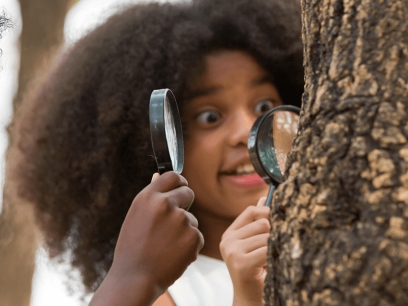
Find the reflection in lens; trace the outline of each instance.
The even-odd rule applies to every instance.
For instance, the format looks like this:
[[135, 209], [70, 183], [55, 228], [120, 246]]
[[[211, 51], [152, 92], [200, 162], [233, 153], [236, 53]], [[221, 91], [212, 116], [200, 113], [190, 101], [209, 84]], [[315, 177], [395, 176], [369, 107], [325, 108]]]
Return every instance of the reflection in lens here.
[[257, 150], [258, 154], [261, 164], [265, 170], [271, 176], [277, 181], [281, 181], [282, 174], [281, 174], [277, 160], [274, 150], [274, 143], [272, 131], [273, 124], [273, 115], [268, 117], [263, 121], [258, 133], [257, 138], [258, 139], [257, 144]]
[[177, 142], [175, 124], [170, 106], [170, 104], [167, 97], [165, 99], [164, 108], [165, 130], [166, 138], [172, 164], [174, 170], [178, 169], [177, 148]]
[[257, 150], [260, 161], [263, 167], [276, 181], [281, 182], [283, 174], [284, 174], [287, 155], [291, 150], [292, 146], [292, 140], [296, 137], [298, 128], [299, 117], [296, 113], [289, 111], [278, 111], [263, 121], [258, 133], [257, 140]]
[[285, 111], [279, 111], [274, 114], [273, 119], [273, 125], [272, 130], [273, 134], [274, 148], [273, 148], [280, 170], [283, 176], [285, 171], [285, 167], [288, 153], [292, 150], [292, 140], [296, 137], [297, 133], [299, 120], [299, 116], [293, 112]]

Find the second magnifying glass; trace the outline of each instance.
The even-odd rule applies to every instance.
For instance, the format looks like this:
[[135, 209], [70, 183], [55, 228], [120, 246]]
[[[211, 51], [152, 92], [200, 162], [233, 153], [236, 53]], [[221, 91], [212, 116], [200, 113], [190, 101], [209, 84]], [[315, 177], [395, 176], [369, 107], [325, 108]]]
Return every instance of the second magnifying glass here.
[[300, 108], [288, 105], [284, 105], [272, 109], [267, 113], [257, 119], [252, 128], [248, 140], [248, 148], [251, 161], [257, 173], [270, 187], [265, 206], [270, 206], [273, 192], [278, 185], [282, 182], [287, 156], [292, 148], [292, 140], [296, 137], [298, 129]]

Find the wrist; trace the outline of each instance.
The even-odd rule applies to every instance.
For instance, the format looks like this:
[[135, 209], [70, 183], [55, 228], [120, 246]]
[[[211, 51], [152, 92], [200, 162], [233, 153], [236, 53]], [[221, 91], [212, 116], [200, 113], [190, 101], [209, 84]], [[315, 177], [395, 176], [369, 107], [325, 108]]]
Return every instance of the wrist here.
[[95, 293], [89, 306], [109, 306], [113, 305], [130, 306], [149, 306], [163, 293], [153, 279], [147, 275], [143, 274], [137, 275], [124, 274], [116, 273], [111, 269], [99, 288]]

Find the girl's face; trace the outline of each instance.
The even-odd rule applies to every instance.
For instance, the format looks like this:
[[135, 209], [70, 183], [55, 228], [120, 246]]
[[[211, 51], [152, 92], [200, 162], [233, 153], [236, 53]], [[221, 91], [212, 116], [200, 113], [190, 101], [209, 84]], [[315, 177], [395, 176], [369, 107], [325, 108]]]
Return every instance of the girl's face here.
[[200, 209], [220, 217], [235, 219], [248, 205], [255, 205], [261, 196], [266, 196], [269, 188], [256, 173], [250, 161], [247, 147], [247, 143], [250, 130], [256, 119], [261, 115], [272, 108], [283, 104], [276, 88], [271, 82], [270, 76], [253, 57], [243, 51], [222, 51], [205, 56], [205, 71], [197, 80], [191, 91], [191, 98], [186, 102], [183, 120], [188, 123], [188, 130], [185, 142], [185, 160], [183, 176], [188, 180], [189, 186], [195, 193], [195, 201], [193, 205]]

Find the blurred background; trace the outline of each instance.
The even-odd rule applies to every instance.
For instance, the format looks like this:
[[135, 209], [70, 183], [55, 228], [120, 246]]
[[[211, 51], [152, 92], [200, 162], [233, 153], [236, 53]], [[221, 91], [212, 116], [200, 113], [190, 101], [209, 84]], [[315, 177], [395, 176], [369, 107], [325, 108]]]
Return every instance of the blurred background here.
[[[5, 156], [8, 143], [6, 128], [11, 120], [13, 111], [18, 105], [20, 97], [32, 78], [36, 76], [36, 71], [44, 66], [59, 46], [68, 46], [103, 22], [111, 15], [138, 1], [137, 0], [0, 0], [0, 12], [4, 11], [7, 17], [12, 20], [13, 27], [5, 32], [0, 42], [2, 53], [0, 60], [0, 114], [0, 211], [5, 210], [7, 197], [3, 197], [3, 187], [5, 182], [6, 164]], [[92, 297], [88, 296], [83, 300], [83, 289], [77, 280], [78, 275], [71, 271], [69, 267], [61, 263], [49, 260], [44, 249], [37, 246], [40, 238], [29, 230], [29, 238], [13, 244], [17, 240], [21, 239], [25, 232], [21, 231], [11, 232], [12, 243], [2, 236], [0, 243], [0, 274], [8, 268], [10, 273], [20, 273], [18, 267], [9, 266], [10, 256], [16, 256], [23, 263], [26, 257], [24, 247], [26, 246], [28, 257], [30, 256], [30, 247], [35, 249], [35, 267], [21, 267], [22, 275], [30, 275], [34, 269], [31, 297], [29, 289], [29, 282], [17, 284], [15, 297], [19, 299], [18, 305], [10, 299], [6, 301], [2, 300], [7, 293], [1, 292], [10, 284], [5, 285], [10, 279], [4, 279], [0, 276], [0, 305], [5, 306], [12, 305], [49, 306], [53, 305], [66, 306], [74, 306], [86, 304]], [[9, 229], [28, 222], [25, 218], [16, 217], [14, 222], [9, 223], [0, 221], [0, 234], [7, 236]], [[21, 212], [17, 211], [14, 215], [21, 216]], [[158, 2], [164, 2], [172, 0], [159, 0]]]

